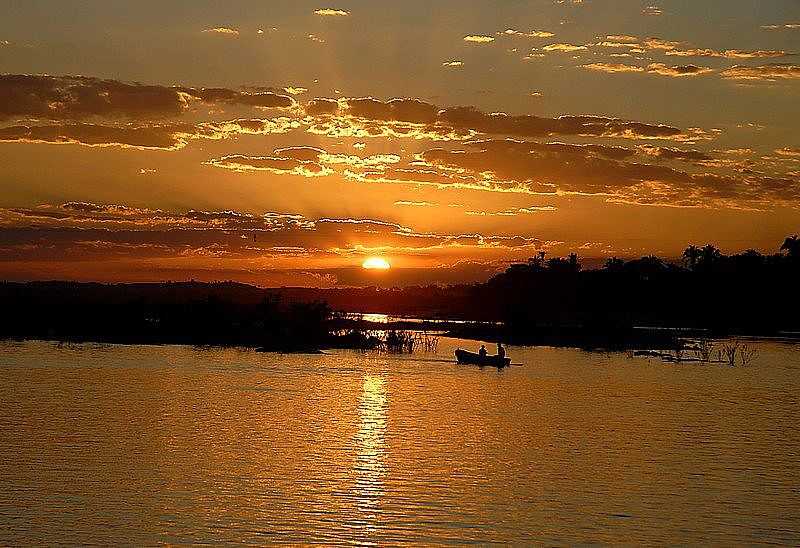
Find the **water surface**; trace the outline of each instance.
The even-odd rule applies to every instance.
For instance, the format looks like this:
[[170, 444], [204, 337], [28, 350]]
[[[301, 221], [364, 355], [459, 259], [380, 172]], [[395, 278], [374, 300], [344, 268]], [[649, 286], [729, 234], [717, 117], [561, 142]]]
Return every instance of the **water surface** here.
[[475, 349], [477, 343], [442, 339], [438, 354], [401, 357], [336, 350], [319, 356], [264, 354], [249, 351], [166, 346], [61, 346], [46, 342], [0, 343], [0, 536], [1, 544], [242, 542], [255, 544], [313, 542], [353, 544], [412, 542], [668, 543], [800, 543], [800, 408], [798, 404], [800, 357], [795, 346], [778, 342], [759, 342], [759, 357], [750, 368], [665, 364], [659, 360], [549, 348], [509, 348], [510, 356], [525, 365], [501, 371], [458, 366], [448, 362], [456, 345]]

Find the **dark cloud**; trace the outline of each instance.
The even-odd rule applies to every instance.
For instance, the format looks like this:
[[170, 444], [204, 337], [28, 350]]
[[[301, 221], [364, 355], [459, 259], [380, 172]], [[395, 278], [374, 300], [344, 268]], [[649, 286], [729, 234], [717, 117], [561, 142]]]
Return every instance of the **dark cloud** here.
[[0, 142], [46, 143], [53, 144], [76, 144], [88, 146], [115, 146], [145, 149], [176, 150], [184, 147], [190, 139], [224, 139], [237, 134], [258, 134], [262, 135], [287, 132], [295, 128], [295, 123], [287, 118], [270, 119], [239, 119], [225, 122], [192, 124], [184, 123], [160, 123], [145, 125], [127, 124], [107, 125], [77, 122], [70, 122], [37, 126], [19, 125], [0, 127]]
[[708, 160], [712, 159], [709, 155], [703, 152], [695, 150], [683, 150], [674, 148], [646, 145], [642, 145], [640, 148], [646, 155], [666, 160], [699, 161]]
[[655, 75], [673, 77], [688, 77], [697, 76], [714, 72], [711, 68], [692, 65], [669, 66], [662, 63], [654, 63], [650, 64], [646, 67], [614, 63], [595, 62], [590, 64], [581, 65], [583, 69], [599, 72], [603, 72], [611, 74], [630, 73], [644, 73]]
[[596, 116], [563, 116], [556, 118], [542, 118], [528, 115], [514, 116], [501, 113], [486, 114], [470, 107], [446, 109], [440, 112], [440, 119], [461, 127], [470, 127], [482, 133], [499, 134], [528, 137], [559, 135], [570, 135], [616, 137], [651, 137], [666, 138], [681, 135], [680, 129], [664, 125], [655, 125]]
[[217, 167], [239, 171], [267, 171], [282, 175], [287, 174], [311, 177], [323, 176], [333, 173], [330, 169], [314, 161], [299, 159], [290, 156], [286, 157], [272, 156], [251, 156], [234, 154], [211, 160], [207, 164]]
[[287, 108], [292, 107], [295, 103], [291, 97], [279, 94], [272, 91], [249, 91], [245, 92], [222, 88], [203, 88], [199, 89], [191, 88], [175, 88], [180, 91], [203, 102], [213, 104], [218, 104], [243, 105], [264, 108]]
[[[795, 177], [767, 177], [755, 174], [734, 176], [706, 173], [689, 173], [666, 166], [625, 161], [622, 152], [615, 158], [599, 150], [588, 147], [552, 145], [505, 140], [470, 142], [468, 150], [458, 151], [431, 149], [422, 154], [423, 161], [430, 166], [448, 170], [457, 169], [478, 179], [483, 178], [486, 190], [522, 190], [532, 193], [563, 193], [607, 196], [611, 201], [663, 206], [752, 208], [772, 206], [779, 203], [795, 205], [800, 197], [800, 181]], [[650, 154], [664, 159], [701, 160], [707, 157], [701, 152], [654, 147], [646, 150]]]
[[81, 76], [14, 75], [0, 75], [0, 119], [31, 118], [54, 120], [81, 120], [94, 117], [111, 118], [148, 119], [172, 117], [182, 114], [193, 100], [209, 103], [233, 104], [269, 108], [288, 108], [295, 104], [291, 97], [267, 91], [259, 92], [238, 91], [226, 89], [202, 89], [128, 83]]
[[376, 250], [398, 253], [434, 253], [440, 249], [468, 247], [487, 250], [511, 250], [534, 246], [541, 243], [534, 238], [512, 235], [454, 234], [420, 233], [396, 223], [372, 219], [344, 218], [327, 218], [312, 220], [296, 214], [268, 213], [261, 215], [232, 211], [190, 211], [181, 213], [88, 202], [70, 202], [57, 206], [41, 206], [34, 208], [0, 209], [0, 262], [41, 260], [80, 261], [119, 257], [127, 259], [156, 258], [185, 259], [209, 257], [230, 259], [299, 256], [335, 256], [364, 255]]
[[0, 75], [0, 118], [23, 117], [32, 117], [54, 119], [79, 119], [94, 116], [118, 116], [136, 118], [143, 117], [159, 117], [180, 115], [186, 107], [186, 100], [173, 88], [136, 84], [128, 84], [117, 81], [78, 76]]
[[315, 98], [308, 102], [305, 108], [307, 114], [313, 116], [332, 114], [336, 114], [339, 108], [338, 101], [333, 99], [319, 98]]
[[500, 187], [493, 185], [491, 181], [485, 181], [481, 177], [473, 175], [463, 175], [456, 173], [441, 171], [431, 167], [413, 167], [388, 169], [377, 171], [370, 170], [362, 171], [346, 171], [345, 176], [353, 181], [365, 182], [411, 184], [421, 184], [442, 187], [449, 187], [482, 190], [500, 190]]
[[697, 76], [714, 72], [714, 70], [710, 68], [691, 64], [687, 65], [670, 66], [660, 63], [649, 64], [647, 68], [647, 73], [679, 78], [682, 77], [690, 77]]
[[292, 147], [287, 147], [275, 149], [274, 154], [279, 157], [292, 158], [297, 160], [309, 162], [314, 161], [318, 161], [321, 155], [326, 154], [326, 151], [315, 147], [299, 146], [294, 146]]
[[[522, 145], [531, 151], [537, 151], [543, 153], [560, 153], [566, 155], [577, 155], [581, 156], [592, 155], [614, 159], [622, 159], [627, 158], [635, 154], [635, 151], [624, 147], [601, 145], [594, 144], [582, 145], [559, 143], [558, 142], [542, 144], [542, 143], [529, 142]], [[468, 146], [482, 146], [484, 142], [479, 141], [474, 143], [467, 143]]]
[[[563, 116], [556, 118], [547, 118], [528, 115], [511, 115], [503, 113], [485, 113], [473, 107], [458, 107], [442, 108], [414, 99], [395, 99], [385, 102], [370, 97], [337, 102], [330, 99], [316, 99], [307, 106], [307, 113], [311, 115], [323, 114], [328, 115], [350, 116], [371, 122], [401, 122], [420, 125], [423, 129], [410, 127], [406, 131], [412, 136], [420, 131], [445, 135], [455, 131], [467, 136], [470, 132], [527, 137], [536, 137], [556, 135], [571, 135], [634, 138], [670, 138], [682, 135], [681, 129], [665, 125], [643, 123], [598, 116]], [[379, 126], [373, 131], [377, 135], [384, 134]]]
[[409, 122], [414, 123], [426, 124], [435, 123], [439, 109], [435, 106], [416, 99], [392, 99], [385, 102], [370, 98], [353, 98], [346, 100], [346, 114], [362, 118], [376, 120]]
[[64, 144], [81, 144], [91, 146], [119, 146], [152, 149], [176, 149], [184, 146], [189, 135], [195, 135], [197, 127], [187, 124], [174, 124], [139, 127], [135, 126], [110, 126], [82, 123], [72, 123], [46, 126], [25, 126], [21, 125], [0, 128], [0, 142], [18, 142]]
[[[255, 108], [290, 108], [295, 106], [294, 99], [270, 88], [229, 89], [155, 86], [78, 76], [0, 75], [0, 119], [40, 119], [92, 125], [49, 126], [45, 129], [35, 129], [35, 124], [27, 122], [14, 129], [6, 128], [7, 140], [25, 140], [23, 125], [34, 135], [26, 140], [48, 142], [78, 142], [99, 145], [104, 140], [88, 134], [114, 131], [99, 128], [116, 126], [118, 137], [105, 139], [108, 143], [157, 148], [174, 148], [177, 144], [170, 134], [156, 136], [144, 134], [164, 132], [152, 122], [181, 115], [194, 103], [245, 106]], [[628, 138], [679, 138], [682, 134], [680, 129], [666, 125], [645, 123], [599, 116], [563, 116], [556, 118], [481, 112], [473, 107], [455, 107], [443, 108], [414, 98], [399, 98], [386, 101], [365, 97], [336, 100], [323, 98], [312, 99], [305, 107], [305, 114], [312, 118], [304, 120], [294, 117], [285, 121], [296, 127], [304, 125], [313, 133], [335, 136], [380, 136], [445, 140], [469, 138], [481, 134], [533, 137], [565, 135]], [[239, 120], [242, 132], [269, 133], [258, 121]], [[139, 126], [154, 126], [151, 130], [143, 127], [136, 128], [137, 136], [121, 136], [132, 131], [129, 126], [119, 126], [122, 119]], [[102, 118], [105, 123], [98, 123], [92, 118]]]
[[330, 166], [344, 165], [353, 168], [369, 168], [385, 170], [387, 166], [398, 163], [401, 159], [399, 155], [389, 154], [381, 154], [364, 157], [338, 153], [329, 153], [320, 148], [307, 146], [294, 146], [275, 149], [271, 156], [261, 156], [231, 155], [208, 161], [209, 165], [240, 171], [270, 171], [277, 174], [291, 174], [309, 177], [321, 176], [333, 174], [334, 170]]

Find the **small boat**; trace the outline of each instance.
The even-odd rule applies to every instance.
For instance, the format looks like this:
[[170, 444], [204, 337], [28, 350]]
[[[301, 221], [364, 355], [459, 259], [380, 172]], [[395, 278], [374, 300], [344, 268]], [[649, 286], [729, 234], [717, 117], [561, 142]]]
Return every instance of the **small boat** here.
[[491, 366], [501, 368], [509, 366], [511, 362], [511, 358], [507, 357], [501, 357], [498, 355], [491, 355], [481, 356], [480, 354], [459, 349], [455, 350], [455, 356], [459, 364], [465, 364], [483, 366]]

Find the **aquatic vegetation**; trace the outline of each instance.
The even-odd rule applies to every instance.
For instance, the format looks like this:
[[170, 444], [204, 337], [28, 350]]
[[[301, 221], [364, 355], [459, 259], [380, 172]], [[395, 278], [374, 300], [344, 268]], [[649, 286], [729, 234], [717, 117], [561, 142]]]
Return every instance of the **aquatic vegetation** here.
[[758, 351], [755, 346], [737, 341], [724, 344], [721, 351], [722, 361], [733, 367], [738, 364], [745, 367], [751, 364], [758, 356]]
[[637, 350], [628, 352], [628, 357], [638, 356], [643, 357], [656, 357], [669, 362], [690, 362], [726, 364], [733, 367], [738, 365], [744, 367], [751, 365], [758, 357], [758, 349], [753, 345], [736, 341], [724, 342], [718, 349], [712, 339], [704, 338], [696, 340], [677, 338], [673, 349], [661, 351], [657, 350]]
[[404, 353], [411, 354], [418, 350], [424, 352], [436, 352], [439, 338], [437, 336], [422, 332], [418, 332], [403, 330], [388, 330], [383, 343], [383, 349], [390, 353]]

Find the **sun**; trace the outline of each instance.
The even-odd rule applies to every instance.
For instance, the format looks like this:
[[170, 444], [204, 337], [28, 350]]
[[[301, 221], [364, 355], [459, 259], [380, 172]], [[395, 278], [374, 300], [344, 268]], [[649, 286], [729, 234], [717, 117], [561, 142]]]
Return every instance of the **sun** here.
[[390, 263], [385, 259], [381, 257], [368, 257], [362, 264], [362, 268], [370, 270], [387, 270], [391, 268]]

